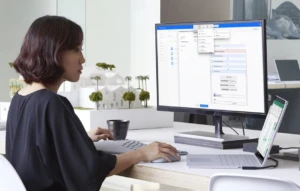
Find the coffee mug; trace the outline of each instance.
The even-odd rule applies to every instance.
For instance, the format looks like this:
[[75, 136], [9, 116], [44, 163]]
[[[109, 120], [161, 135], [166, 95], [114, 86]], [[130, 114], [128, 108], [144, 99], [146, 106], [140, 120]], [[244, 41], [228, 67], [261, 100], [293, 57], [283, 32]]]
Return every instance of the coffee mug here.
[[107, 120], [108, 130], [110, 131], [114, 138], [114, 140], [125, 140], [126, 138], [129, 126], [129, 120]]

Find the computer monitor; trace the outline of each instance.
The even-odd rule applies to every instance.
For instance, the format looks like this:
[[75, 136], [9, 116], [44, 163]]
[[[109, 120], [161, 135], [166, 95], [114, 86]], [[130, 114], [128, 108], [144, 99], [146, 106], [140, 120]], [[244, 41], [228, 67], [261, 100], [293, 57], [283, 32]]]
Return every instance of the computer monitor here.
[[235, 116], [244, 116], [265, 117], [267, 110], [267, 73], [266, 50], [266, 32], [264, 20], [252, 20], [250, 21], [224, 21], [204, 22], [182, 23], [169, 23], [165, 24], [161, 23], [155, 25], [156, 51], [157, 93], [157, 109], [163, 111], [184, 112], [198, 114], [213, 115], [215, 123], [215, 133], [199, 132], [195, 132], [195, 136], [200, 137], [200, 141], [205, 145], [212, 146], [221, 141], [224, 147], [225, 142], [233, 144], [233, 142], [240, 147], [243, 142], [252, 141], [248, 137], [242, 136], [224, 135], [222, 128], [222, 115]]

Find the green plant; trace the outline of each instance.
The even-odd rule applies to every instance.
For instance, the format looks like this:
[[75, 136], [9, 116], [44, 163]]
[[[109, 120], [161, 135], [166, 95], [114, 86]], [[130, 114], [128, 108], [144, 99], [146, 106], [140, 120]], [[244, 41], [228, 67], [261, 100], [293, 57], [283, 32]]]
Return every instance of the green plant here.
[[141, 83], [140, 83], [142, 79], [142, 76], [140, 75], [138, 76], [136, 76], [136, 78], [138, 81], [138, 88], [136, 89], [141, 89]]
[[107, 69], [111, 70], [117, 67], [114, 66], [116, 65], [111, 65], [104, 62], [99, 62], [95, 64], [97, 65], [95, 66], [102, 68], [102, 69], [107, 70]]
[[144, 79], [142, 75], [140, 75], [140, 77], [142, 88], [140, 89], [144, 90], [144, 82], [143, 84], [144, 80]]
[[91, 101], [96, 102], [102, 101], [103, 97], [101, 92], [99, 91], [95, 91], [97, 92], [92, 92], [92, 95], [91, 93], [89, 97]]
[[115, 65], [107, 65], [110, 70], [114, 69], [115, 67]]
[[26, 86], [26, 84], [24, 80], [22, 80], [11, 78], [13, 79], [9, 79], [9, 94], [11, 98], [15, 95], [15, 93], [21, 89]]
[[99, 102], [102, 101], [103, 97], [102, 93], [99, 91], [95, 91], [97, 92], [93, 92], [89, 95], [89, 99], [93, 102], [95, 102], [96, 106], [97, 111], [99, 108]]
[[107, 64], [104, 62], [100, 62], [96, 63], [96, 66], [101, 68], [105, 70], [108, 69]]
[[147, 91], [142, 90], [139, 96], [139, 100], [142, 101], [144, 101], [145, 105], [145, 108], [147, 108], [147, 103], [150, 98], [150, 93]]
[[8, 63], [11, 68], [13, 67], [13, 63], [11, 62]]
[[129, 93], [130, 80], [131, 82], [132, 78], [131, 76], [126, 76], [125, 79], [126, 82], [127, 80], [128, 84], [128, 91]]
[[101, 80], [101, 77], [99, 76], [95, 76], [90, 78], [93, 80], [96, 80], [97, 81], [96, 90], [97, 92], [99, 88], [99, 86], [98, 88], [99, 80]]
[[146, 76], [142, 76], [141, 79], [142, 77], [142, 82], [145, 81], [145, 89], [147, 92], [147, 80], [149, 80], [149, 76], [148, 75]]
[[136, 97], [135, 94], [132, 92], [125, 92], [123, 95], [123, 97], [124, 101], [128, 101], [129, 103], [129, 108], [131, 108], [131, 103], [133, 100], [134, 102]]

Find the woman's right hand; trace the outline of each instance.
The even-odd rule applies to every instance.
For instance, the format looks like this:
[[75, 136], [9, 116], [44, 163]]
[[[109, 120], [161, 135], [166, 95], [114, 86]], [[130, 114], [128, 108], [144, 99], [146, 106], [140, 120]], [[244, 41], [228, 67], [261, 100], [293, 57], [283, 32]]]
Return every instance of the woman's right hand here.
[[171, 156], [175, 157], [175, 158], [179, 159], [179, 157], [177, 154], [177, 150], [172, 146], [168, 144], [159, 142], [154, 142], [150, 144], [149, 144], [138, 149], [130, 152], [127, 152], [117, 155], [117, 161], [115, 167], [110, 173], [109, 175], [114, 175], [118, 174], [133, 165], [138, 163], [142, 161], [146, 162], [150, 162], [159, 158], [163, 158], [170, 162], [171, 162], [170, 157]]
[[159, 158], [163, 158], [170, 162], [171, 162], [169, 155], [171, 155], [176, 158], [180, 158], [179, 157], [177, 154], [177, 149], [172, 146], [168, 144], [159, 142], [154, 142], [152, 143], [147, 145], [137, 150], [138, 151], [140, 152], [142, 159], [142, 161], [147, 162], [149, 162]]

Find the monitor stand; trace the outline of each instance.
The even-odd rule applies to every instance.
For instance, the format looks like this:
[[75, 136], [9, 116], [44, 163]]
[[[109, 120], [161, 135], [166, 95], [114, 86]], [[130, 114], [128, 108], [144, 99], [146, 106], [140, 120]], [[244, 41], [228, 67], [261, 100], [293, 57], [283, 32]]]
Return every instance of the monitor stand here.
[[186, 132], [176, 133], [174, 137], [174, 139], [175, 143], [179, 143], [192, 145], [222, 149], [228, 149], [241, 148], [243, 147], [243, 143], [254, 142], [258, 142], [258, 138], [253, 139], [249, 139], [249, 137], [241, 135], [224, 134], [222, 128], [222, 116], [214, 116], [215, 126], [215, 132], [214, 133], [202, 131], [198, 131]]

